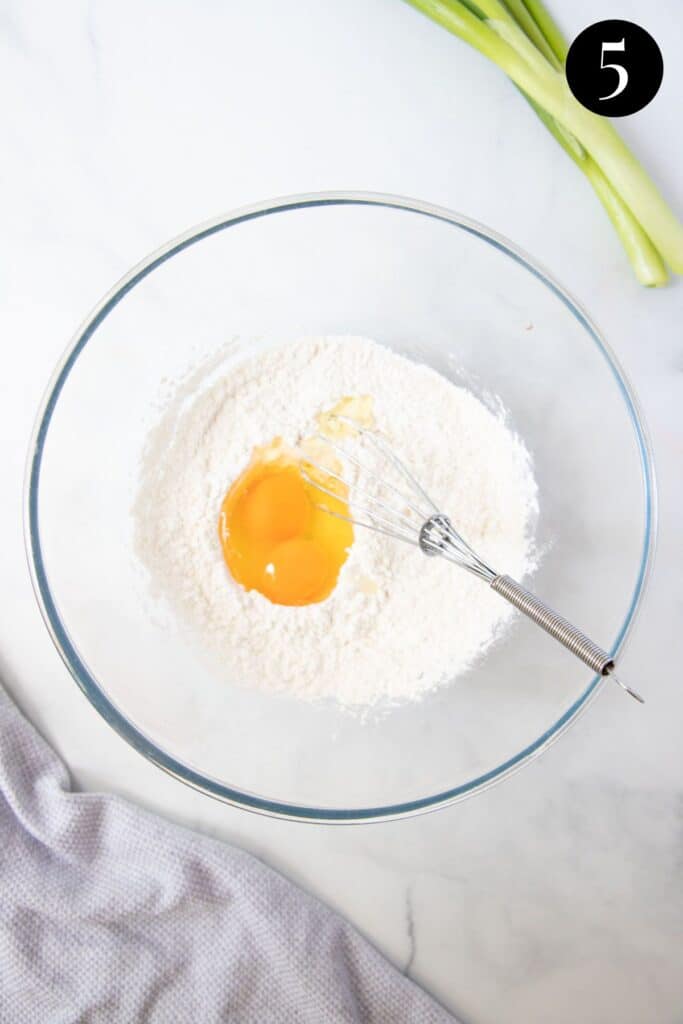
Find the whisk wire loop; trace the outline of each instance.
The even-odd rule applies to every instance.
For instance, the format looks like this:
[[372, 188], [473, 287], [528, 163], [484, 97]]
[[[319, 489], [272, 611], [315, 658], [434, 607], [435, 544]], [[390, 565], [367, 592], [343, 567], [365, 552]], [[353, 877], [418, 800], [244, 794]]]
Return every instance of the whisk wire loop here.
[[[328, 438], [323, 434], [319, 433], [315, 436], [324, 442], [334, 451], [349, 463], [357, 468], [362, 473], [370, 475], [375, 480], [376, 486], [389, 490], [399, 499], [423, 522], [433, 512], [427, 512], [416, 506], [413, 499], [406, 495], [389, 481], [376, 479], [375, 471], [360, 460], [343, 446]], [[434, 512], [438, 511], [421, 490], [417, 493], [421, 493]], [[330, 476], [335, 476], [332, 471], [317, 466]], [[363, 431], [364, 437], [373, 436], [367, 431]], [[341, 477], [336, 476], [343, 484], [348, 482]], [[315, 465], [311, 460], [306, 459], [311, 465]], [[355, 490], [361, 490], [356, 485]], [[376, 444], [379, 439], [375, 439]]]
[[[642, 703], [644, 699], [613, 674], [614, 660], [609, 654], [510, 577], [498, 573], [482, 559], [457, 531], [448, 516], [441, 512], [406, 465], [398, 458], [384, 439], [347, 416], [335, 415], [335, 419], [350, 426], [353, 433], [371, 445], [399, 474], [412, 488], [410, 497], [338, 442], [321, 433], [317, 436], [333, 451], [356, 469], [359, 480], [353, 483], [342, 474], [302, 456], [302, 472], [309, 483], [322, 493], [339, 500], [342, 496], [311, 475], [305, 467], [310, 466], [321, 475], [344, 485], [347, 493], [342, 499], [354, 514], [347, 515], [322, 503], [319, 507], [328, 513], [362, 527], [418, 547], [427, 556], [438, 556], [465, 569], [487, 583], [495, 591], [562, 644], [594, 671], [611, 678], [634, 699]], [[398, 509], [385, 498], [388, 490], [402, 503]], [[427, 513], [422, 507], [423, 502], [429, 507]]]
[[412, 486], [427, 504], [433, 514], [438, 514], [439, 510], [431, 498], [423, 488], [417, 479], [403, 462], [399, 459], [386, 442], [374, 431], [364, 427], [355, 422], [352, 418], [339, 414], [335, 418], [351, 427], [362, 437], [368, 440]]
[[[361, 495], [370, 503], [386, 512], [412, 530], [416, 528], [416, 523], [404, 513], [397, 510], [357, 483], [351, 490]], [[310, 466], [325, 476], [342, 483], [348, 489], [348, 483], [342, 475], [325, 467], [318, 462], [307, 458], [302, 472], [309, 483], [330, 496], [340, 498], [339, 494], [320, 485], [318, 481], [312, 478], [306, 467]], [[354, 499], [350, 499], [355, 507], [356, 503]], [[341, 451], [336, 445], [334, 450]]]
[[[316, 507], [328, 514], [357, 526], [403, 541], [419, 548], [419, 543], [415, 536], [401, 531], [394, 528], [390, 522], [374, 515], [374, 522], [365, 522], [356, 518], [342, 514], [326, 506], [320, 505]], [[320, 489], [325, 490], [320, 485], [316, 485]], [[328, 494], [332, 494], [334, 492], [324, 491]]]

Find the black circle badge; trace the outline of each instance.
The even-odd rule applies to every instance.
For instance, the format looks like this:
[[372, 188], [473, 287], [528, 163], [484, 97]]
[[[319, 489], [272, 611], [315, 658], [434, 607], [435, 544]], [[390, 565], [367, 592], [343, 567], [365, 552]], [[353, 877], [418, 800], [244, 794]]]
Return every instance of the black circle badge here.
[[570, 47], [566, 61], [566, 76], [571, 91], [579, 102], [594, 113], [612, 117], [626, 116], [640, 111], [653, 99], [660, 87], [663, 76], [663, 58], [658, 44], [646, 30], [631, 22], [623, 20], [604, 20], [589, 26], [579, 34]]

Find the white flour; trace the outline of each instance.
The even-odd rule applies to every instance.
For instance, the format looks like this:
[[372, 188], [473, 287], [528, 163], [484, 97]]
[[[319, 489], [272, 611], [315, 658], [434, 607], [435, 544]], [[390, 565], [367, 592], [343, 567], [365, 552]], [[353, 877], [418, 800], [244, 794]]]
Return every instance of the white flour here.
[[479, 580], [447, 562], [427, 557], [412, 547], [357, 528], [351, 552], [333, 594], [321, 604], [298, 607], [275, 606], [257, 592], [246, 592], [232, 580], [223, 560], [217, 533], [218, 514], [225, 492], [248, 463], [253, 448], [281, 435], [290, 443], [313, 431], [315, 415], [346, 395], [372, 394], [377, 426], [470, 543], [494, 568], [520, 578], [533, 568], [532, 529], [536, 513], [536, 489], [527, 450], [502, 421], [469, 392], [430, 370], [361, 337], [306, 339], [251, 358], [208, 386], [180, 390], [149, 439], [134, 511], [137, 553], [149, 572], [154, 593], [167, 597], [179, 617], [193, 626], [199, 643], [213, 655], [225, 680], [311, 699], [331, 696], [346, 705], [365, 706], [414, 698], [463, 672], [487, 648], [511, 614], [511, 608]]

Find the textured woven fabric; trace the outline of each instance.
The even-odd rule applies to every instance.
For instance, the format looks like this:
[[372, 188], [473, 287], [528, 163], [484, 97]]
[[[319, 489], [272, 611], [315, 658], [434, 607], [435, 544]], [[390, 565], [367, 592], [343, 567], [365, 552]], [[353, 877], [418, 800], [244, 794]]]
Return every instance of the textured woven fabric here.
[[72, 792], [65, 767], [0, 688], [0, 1021], [4, 1024], [145, 1024], [235, 1022], [250, 1024], [324, 1024], [338, 1022], [453, 1024], [453, 1018], [380, 956], [347, 922], [248, 854], [161, 820], [114, 796]]

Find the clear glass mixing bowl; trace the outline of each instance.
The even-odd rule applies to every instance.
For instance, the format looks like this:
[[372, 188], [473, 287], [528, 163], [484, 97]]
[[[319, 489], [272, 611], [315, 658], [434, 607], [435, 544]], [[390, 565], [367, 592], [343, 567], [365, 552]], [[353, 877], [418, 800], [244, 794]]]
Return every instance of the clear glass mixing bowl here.
[[[602, 685], [582, 664], [521, 617], [472, 671], [419, 702], [365, 723], [329, 704], [310, 704], [227, 686], [218, 680], [181, 622], [172, 628], [151, 616], [132, 547], [131, 503], [142, 451], [165, 385], [236, 338], [238, 350], [310, 334], [362, 334], [432, 366], [484, 396], [499, 395], [533, 456], [540, 493], [539, 543], [545, 554], [532, 586], [540, 596], [615, 654], [623, 645], [642, 594], [653, 549], [655, 501], [651, 455], [633, 394], [609, 348], [587, 316], [557, 283], [509, 242], [459, 215], [419, 202], [375, 194], [329, 193], [265, 202], [216, 219], [181, 236], [139, 264], [105, 297], [81, 328], [54, 374], [37, 421], [26, 478], [26, 536], [36, 596], [55, 644], [80, 688], [107, 721], [141, 753], [179, 779], [210, 795], [250, 809], [303, 820], [360, 821], [409, 815], [476, 793], [538, 755], [576, 718]], [[444, 459], [457, 438], [443, 437]]]

